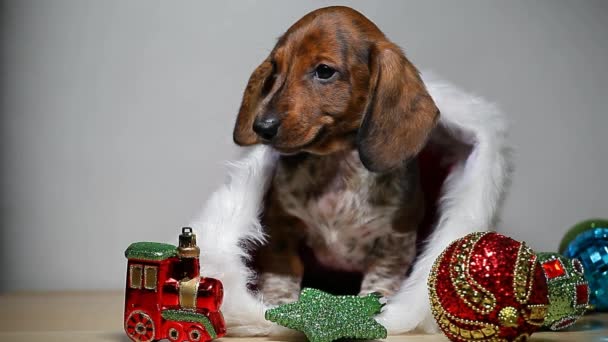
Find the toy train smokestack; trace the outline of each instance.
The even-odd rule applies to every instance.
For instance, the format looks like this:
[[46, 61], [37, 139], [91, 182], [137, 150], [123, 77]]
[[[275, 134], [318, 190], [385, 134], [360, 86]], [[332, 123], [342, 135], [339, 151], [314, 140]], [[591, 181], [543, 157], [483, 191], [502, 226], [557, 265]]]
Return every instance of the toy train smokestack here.
[[200, 254], [200, 249], [197, 245], [196, 240], [196, 236], [193, 232], [192, 228], [188, 227], [183, 227], [182, 232], [179, 236], [178, 256], [181, 258], [199, 258]]

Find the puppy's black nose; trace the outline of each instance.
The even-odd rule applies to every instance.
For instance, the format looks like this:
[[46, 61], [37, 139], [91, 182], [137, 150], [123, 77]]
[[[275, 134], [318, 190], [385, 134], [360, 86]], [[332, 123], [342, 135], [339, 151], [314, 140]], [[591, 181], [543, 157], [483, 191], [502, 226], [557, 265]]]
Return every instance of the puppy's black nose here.
[[264, 140], [270, 141], [277, 135], [278, 129], [281, 123], [278, 117], [272, 115], [264, 117], [259, 117], [254, 121], [253, 128], [254, 132]]

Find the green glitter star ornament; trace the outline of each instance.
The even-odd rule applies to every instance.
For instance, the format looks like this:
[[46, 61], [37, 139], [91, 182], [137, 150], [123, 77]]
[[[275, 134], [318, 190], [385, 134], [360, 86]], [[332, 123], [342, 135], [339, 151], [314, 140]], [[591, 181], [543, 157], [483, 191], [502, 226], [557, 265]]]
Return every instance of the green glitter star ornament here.
[[372, 317], [379, 313], [384, 305], [381, 295], [374, 293], [363, 296], [335, 296], [319, 290], [305, 287], [301, 292], [299, 301], [279, 306], [266, 311], [265, 318], [282, 326], [303, 332], [311, 342], [330, 342], [341, 338], [360, 339], [370, 340], [387, 338], [387, 329], [375, 321]]

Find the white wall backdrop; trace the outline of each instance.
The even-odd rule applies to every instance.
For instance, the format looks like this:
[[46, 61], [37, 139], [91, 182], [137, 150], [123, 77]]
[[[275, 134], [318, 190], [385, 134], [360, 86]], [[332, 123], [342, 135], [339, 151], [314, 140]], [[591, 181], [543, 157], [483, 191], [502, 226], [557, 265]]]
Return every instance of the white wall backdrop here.
[[[125, 265], [123, 252], [130, 242], [141, 240], [164, 240], [190, 219], [224, 176], [222, 162], [239, 154], [231, 139], [232, 125], [247, 78], [285, 29], [310, 10], [335, 3], [327, 1], [96, 1], [4, 1], [1, 36], [1, 223], [0, 250], [2, 273], [1, 290], [76, 289], [123, 288]], [[364, 12], [394, 41], [403, 47], [414, 63], [424, 70], [431, 70], [465, 88], [497, 103], [511, 119], [516, 168], [513, 184], [499, 229], [539, 250], [554, 250], [564, 231], [578, 220], [595, 216], [608, 216], [608, 100], [608, 2], [592, 1], [342, 1]]]

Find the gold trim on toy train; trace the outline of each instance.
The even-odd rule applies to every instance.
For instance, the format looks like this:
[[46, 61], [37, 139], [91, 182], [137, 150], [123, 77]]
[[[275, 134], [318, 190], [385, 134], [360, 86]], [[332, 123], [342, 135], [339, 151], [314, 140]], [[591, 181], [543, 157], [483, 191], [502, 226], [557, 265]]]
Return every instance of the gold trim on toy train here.
[[179, 282], [179, 298], [180, 306], [185, 309], [190, 309], [192, 310], [196, 309], [197, 296], [198, 292], [199, 280], [201, 280], [197, 278], [187, 280], [183, 280]]

